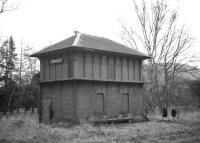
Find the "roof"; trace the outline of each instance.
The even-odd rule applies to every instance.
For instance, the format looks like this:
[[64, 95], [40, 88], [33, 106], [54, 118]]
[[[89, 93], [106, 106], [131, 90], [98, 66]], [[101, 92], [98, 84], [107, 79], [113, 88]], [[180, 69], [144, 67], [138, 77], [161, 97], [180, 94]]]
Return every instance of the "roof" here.
[[50, 46], [43, 49], [31, 55], [36, 57], [46, 53], [53, 52], [58, 50], [70, 48], [74, 47], [87, 48], [95, 50], [102, 51], [118, 53], [131, 55], [138, 56], [145, 58], [150, 58], [150, 57], [134, 49], [128, 47], [119, 43], [106, 38], [102, 37], [95, 36], [82, 33], [78, 33], [62, 41]]

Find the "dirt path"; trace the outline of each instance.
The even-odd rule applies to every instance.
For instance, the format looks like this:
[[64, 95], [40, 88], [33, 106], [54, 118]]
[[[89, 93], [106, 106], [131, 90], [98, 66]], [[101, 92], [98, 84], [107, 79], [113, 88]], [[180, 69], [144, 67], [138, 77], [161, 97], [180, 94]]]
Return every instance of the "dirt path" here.
[[185, 130], [174, 132], [162, 134], [159, 134], [151, 136], [141, 136], [136, 139], [136, 142], [141, 143], [149, 142], [150, 143], [200, 143], [200, 123], [179, 123], [181, 124], [185, 124], [183, 125], [188, 126], [191, 128], [187, 130]]

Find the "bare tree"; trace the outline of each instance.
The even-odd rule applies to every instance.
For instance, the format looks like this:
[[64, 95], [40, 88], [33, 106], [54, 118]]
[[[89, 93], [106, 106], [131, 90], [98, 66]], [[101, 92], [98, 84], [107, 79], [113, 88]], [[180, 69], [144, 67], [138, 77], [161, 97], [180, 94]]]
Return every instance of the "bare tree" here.
[[[1, 14], [7, 11], [11, 11], [17, 8], [17, 6], [15, 6], [8, 2], [11, 2], [8, 0], [0, 0], [0, 14]], [[2, 56], [2, 55], [4, 51], [3, 50], [4, 45], [5, 47], [4, 43], [5, 44], [3, 40], [0, 39], [0, 64], [2, 61], [3, 60], [6, 58]], [[2, 67], [1, 63], [0, 65], [0, 69]], [[1, 82], [1, 78], [0, 76], [0, 80]], [[1, 75], [1, 71], [0, 73]]]
[[154, 103], [158, 105], [162, 108], [163, 106], [168, 107], [170, 99], [170, 95], [169, 88], [174, 82], [176, 75], [184, 70], [185, 70], [184, 66], [189, 63], [194, 61], [194, 56], [190, 55], [189, 52], [192, 44], [194, 40], [188, 33], [184, 25], [178, 28], [177, 21], [177, 10], [170, 10], [169, 6], [167, 5], [166, 1], [162, 0], [161, 1], [157, 0], [149, 5], [148, 6], [147, 1], [143, 0], [142, 1], [141, 5], [134, 0], [133, 1], [136, 15], [139, 21], [140, 31], [136, 31], [135, 29], [127, 27], [125, 24], [122, 24], [123, 31], [122, 33], [122, 37], [126, 42], [132, 46], [137, 49], [142, 46], [152, 58], [149, 60], [145, 70], [146, 77], [148, 82], [147, 89], [149, 89], [151, 98]]
[[0, 0], [0, 14], [7, 11], [11, 11], [17, 8], [17, 6], [13, 6], [15, 5], [9, 3], [9, 0]]
[[19, 76], [18, 74], [19, 78], [19, 86], [27, 84], [30, 84], [31, 80], [33, 76], [34, 75], [38, 72], [38, 68], [37, 64], [38, 60], [35, 58], [30, 57], [30, 54], [33, 53], [33, 48], [30, 46], [26, 44], [21, 41], [21, 46], [20, 59], [18, 64], [19, 66]]

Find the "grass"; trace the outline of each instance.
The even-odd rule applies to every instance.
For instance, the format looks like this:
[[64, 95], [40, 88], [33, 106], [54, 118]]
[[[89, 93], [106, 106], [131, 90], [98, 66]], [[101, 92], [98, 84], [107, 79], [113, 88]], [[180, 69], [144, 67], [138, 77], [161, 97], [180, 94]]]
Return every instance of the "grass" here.
[[[176, 108], [179, 112], [178, 114], [177, 112], [176, 119], [177, 120], [182, 121], [186, 121], [195, 122], [200, 120], [200, 108], [196, 107], [178, 107], [180, 108]], [[160, 112], [159, 109], [155, 109], [154, 112], [151, 111], [148, 116], [148, 118], [150, 118], [152, 120], [162, 120], [162, 117]], [[168, 109], [168, 119], [170, 120], [172, 119], [171, 114], [171, 109]]]
[[[12, 142], [42, 143], [55, 143], [76, 142], [74, 143], [83, 142], [127, 142], [136, 138], [139, 136], [149, 136], [162, 133], [174, 132], [188, 129], [191, 127], [173, 122], [158, 122], [155, 120], [148, 122], [139, 123], [131, 124], [122, 124], [116, 125], [102, 126], [96, 127], [89, 124], [84, 124], [65, 128], [64, 123], [54, 124], [52, 125], [47, 125], [39, 124], [37, 118], [37, 114], [21, 114], [19, 115], [5, 116], [1, 118], [0, 123], [0, 143], [3, 142], [11, 143]], [[200, 111], [196, 111], [191, 113], [185, 114], [184, 119], [180, 115], [180, 120], [186, 120], [199, 121], [196, 119], [200, 119]], [[63, 126], [59, 125], [62, 124]]]

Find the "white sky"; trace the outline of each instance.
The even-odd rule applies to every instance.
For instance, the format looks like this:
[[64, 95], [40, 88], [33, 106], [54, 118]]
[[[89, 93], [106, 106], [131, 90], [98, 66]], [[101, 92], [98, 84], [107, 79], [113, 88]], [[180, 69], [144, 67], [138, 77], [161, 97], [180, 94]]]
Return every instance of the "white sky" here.
[[[133, 7], [132, 0], [20, 0], [20, 3], [18, 9], [13, 11], [4, 13], [0, 15], [0, 36], [5, 38], [7, 36], [12, 35], [14, 38], [19, 49], [21, 39], [25, 42], [34, 47], [35, 51], [39, 50], [52, 43], [58, 42], [74, 34], [73, 31], [77, 30], [81, 32], [94, 35], [101, 36], [123, 43], [119, 35], [122, 30], [121, 25], [119, 21], [123, 19], [127, 25], [132, 24], [137, 20], [134, 15], [134, 11]], [[200, 37], [200, 21], [197, 14], [200, 14], [200, 1], [196, 0], [176, 0], [176, 4], [179, 3], [179, 19], [181, 24], [185, 24], [190, 31], [192, 36], [195, 38], [195, 42], [193, 48], [196, 53], [200, 53], [199, 43]], [[19, 4], [19, 0], [14, 0], [18, 1]]]

